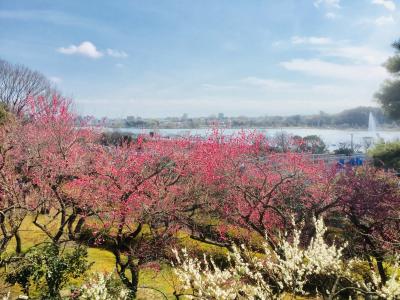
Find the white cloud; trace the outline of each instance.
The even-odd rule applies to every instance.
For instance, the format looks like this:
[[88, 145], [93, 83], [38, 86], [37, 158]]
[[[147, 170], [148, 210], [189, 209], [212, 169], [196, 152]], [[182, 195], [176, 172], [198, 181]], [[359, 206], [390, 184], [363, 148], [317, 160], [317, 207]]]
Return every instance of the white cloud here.
[[322, 6], [323, 6], [327, 12], [324, 14], [325, 18], [332, 20], [337, 18], [338, 16], [338, 14], [334, 12], [335, 10], [340, 9], [341, 9], [340, 2], [340, 0], [314, 0], [314, 2], [313, 3], [315, 7], [319, 9], [321, 5]]
[[113, 49], [110, 49], [110, 48], [106, 50], [107, 55], [118, 58], [124, 58], [128, 57], [128, 54], [126, 52]]
[[61, 47], [57, 49], [60, 53], [68, 55], [74, 55], [76, 54], [89, 57], [92, 58], [99, 58], [103, 56], [103, 53], [97, 50], [95, 45], [89, 41], [85, 41], [80, 44], [81, 45], [75, 46], [77, 45], [71, 45], [68, 47]]
[[241, 80], [243, 83], [268, 89], [281, 89], [292, 88], [297, 86], [298, 85], [292, 82], [285, 81], [274, 79], [267, 79], [256, 77], [248, 77]]
[[338, 15], [332, 12], [329, 12], [325, 14], [325, 17], [332, 20], [338, 18]]
[[374, 49], [367, 46], [356, 46], [338, 45], [329, 47], [321, 48], [319, 50], [322, 56], [342, 58], [347, 59], [354, 63], [354, 62], [359, 63], [365, 63], [378, 65], [384, 62], [391, 53]]
[[374, 4], [381, 5], [387, 9], [387, 10], [394, 11], [396, 10], [396, 6], [394, 2], [395, 1], [387, 0], [372, 0], [373, 5]]
[[291, 42], [294, 44], [303, 44], [320, 45], [331, 44], [332, 42], [333, 41], [329, 38], [325, 37], [314, 37], [312, 36], [308, 37], [304, 37], [294, 36], [291, 38]]
[[104, 51], [98, 50], [94, 44], [92, 42], [88, 41], [84, 41], [79, 45], [71, 45], [68, 47], [61, 47], [56, 50], [59, 52], [68, 55], [76, 55], [74, 54], [85, 56], [96, 59], [106, 55], [117, 58], [124, 58], [128, 57], [128, 54], [124, 51], [109, 48]]
[[390, 25], [388, 24], [393, 24], [395, 23], [394, 19], [392, 15], [388, 16], [384, 16], [378, 17], [378, 18], [374, 20], [374, 23], [379, 26]]
[[383, 51], [371, 47], [363, 45], [359, 46], [354, 46], [347, 40], [334, 40], [328, 37], [305, 37], [293, 36], [290, 41], [293, 45], [303, 45], [308, 46], [307, 49], [317, 52], [320, 56], [340, 58], [348, 60], [352, 63], [382, 64], [392, 52]]
[[393, 15], [388, 15], [386, 16], [381, 16], [377, 18], [364, 18], [360, 19], [357, 23], [359, 25], [373, 25], [379, 27], [381, 27], [395, 24], [396, 22], [395, 17], [394, 19]]
[[319, 6], [323, 5], [330, 8], [341, 8], [340, 4], [340, 0], [315, 0], [314, 2], [314, 6], [318, 8]]
[[366, 65], [344, 64], [333, 63], [317, 59], [293, 59], [293, 60], [282, 62], [281, 66], [288, 70], [301, 72], [308, 75], [335, 79], [357, 81], [381, 81], [387, 76], [385, 70], [382, 66]]
[[204, 89], [210, 91], [230, 91], [238, 89], [238, 86], [234, 85], [223, 85], [207, 83], [204, 83], [200, 86]]

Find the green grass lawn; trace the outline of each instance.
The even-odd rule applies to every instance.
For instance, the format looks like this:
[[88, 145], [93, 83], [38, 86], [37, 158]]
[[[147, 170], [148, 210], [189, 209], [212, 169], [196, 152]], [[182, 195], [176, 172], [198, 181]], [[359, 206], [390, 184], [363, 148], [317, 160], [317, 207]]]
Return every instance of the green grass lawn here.
[[[179, 285], [171, 266], [164, 263], [159, 271], [152, 268], [145, 268], [141, 269], [139, 277], [139, 284], [138, 299], [165, 299], [162, 293], [166, 295], [168, 299], [176, 299], [173, 295], [174, 287]], [[93, 263], [87, 275], [82, 278], [75, 280], [71, 280], [71, 285], [78, 286], [82, 284], [91, 276], [97, 273], [104, 272], [109, 273], [115, 271], [115, 259], [113, 254], [109, 251], [98, 248], [88, 248], [88, 261]], [[25, 219], [20, 229], [20, 234], [22, 241], [22, 250], [25, 251], [31, 247], [46, 241], [49, 237], [32, 223], [32, 217], [28, 216]], [[181, 244], [177, 247], [186, 247], [189, 252], [192, 251], [199, 253], [205, 253], [222, 256], [226, 256], [227, 250], [222, 248], [193, 240], [184, 232], [179, 232], [178, 235]], [[12, 298], [22, 293], [18, 285], [11, 288]], [[11, 240], [6, 252], [10, 253], [14, 252], [15, 244], [15, 240]], [[38, 220], [44, 222], [45, 216], [41, 216]], [[0, 277], [0, 289], [2, 289], [2, 283]], [[33, 291], [32, 295], [36, 294]]]
[[[173, 274], [171, 267], [167, 265], [162, 265], [160, 272], [150, 268], [141, 270], [139, 280], [139, 286], [144, 287], [139, 289], [138, 294], [138, 299], [165, 299], [162, 294], [151, 288], [153, 288], [158, 290], [165, 294], [170, 299], [174, 299], [173, 294], [174, 290], [173, 286], [176, 279]], [[93, 274], [101, 272], [114, 272], [115, 268], [115, 260], [114, 256], [111, 252], [97, 248], [88, 248], [88, 258], [89, 262], [93, 262], [93, 264], [87, 275], [80, 279], [71, 281], [71, 284], [80, 285]], [[32, 218], [27, 217], [21, 227], [20, 236], [21, 234], [23, 252], [31, 247], [47, 240], [47, 236], [42, 231], [32, 224]], [[18, 286], [15, 286], [11, 288], [12, 297], [15, 297], [22, 293]], [[9, 245], [7, 251], [8, 253], [12, 253], [15, 246], [15, 242], [13, 239]], [[0, 282], [0, 289], [4, 289], [4, 288]]]
[[[139, 287], [137, 299], [145, 300], [146, 299], [165, 299], [165, 294], [168, 299], [176, 299], [173, 295], [174, 287], [179, 285], [178, 281], [174, 274], [172, 267], [168, 264], [164, 263], [158, 271], [153, 268], [145, 268], [141, 269], [139, 279]], [[97, 248], [88, 248], [88, 258], [89, 262], [93, 263], [91, 268], [85, 276], [76, 280], [71, 281], [71, 285], [80, 286], [92, 276], [97, 273], [103, 272], [110, 273], [115, 271], [115, 259], [113, 254], [109, 251]], [[178, 236], [181, 241], [179, 247], [186, 247], [189, 252], [198, 253], [207, 253], [217, 257], [226, 257], [227, 250], [219, 247], [199, 242], [192, 239], [184, 232], [179, 232]], [[22, 241], [23, 252], [31, 247], [47, 240], [47, 236], [42, 231], [32, 224], [32, 217], [27, 217], [21, 227], [20, 233]], [[21, 294], [21, 290], [16, 286], [9, 288], [5, 288], [0, 276], [0, 291], [6, 290], [10, 290], [12, 294], [12, 299]], [[9, 245], [7, 252], [12, 253], [15, 246], [14, 239]], [[388, 266], [391, 273], [397, 271]], [[286, 299], [293, 299], [293, 296], [287, 296]], [[298, 297], [295, 299], [308, 299], [306, 298]], [[33, 291], [32, 296], [35, 296], [35, 291]]]

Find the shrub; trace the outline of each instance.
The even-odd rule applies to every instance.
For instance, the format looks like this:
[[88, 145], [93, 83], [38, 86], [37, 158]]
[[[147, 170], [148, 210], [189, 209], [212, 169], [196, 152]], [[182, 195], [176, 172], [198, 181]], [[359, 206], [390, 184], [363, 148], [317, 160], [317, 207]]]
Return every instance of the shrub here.
[[383, 167], [386, 169], [394, 169], [400, 172], [400, 140], [395, 142], [385, 142], [377, 144], [374, 148], [370, 150], [369, 154], [372, 156], [374, 165], [378, 167]]
[[128, 132], [110, 131], [112, 132], [103, 132], [100, 139], [100, 143], [103, 145], [108, 146], [112, 145], [116, 146], [119, 146], [125, 143], [129, 144], [133, 142], [133, 136]]
[[315, 154], [322, 154], [328, 152], [328, 150], [325, 143], [324, 142], [319, 136], [315, 135], [309, 135], [302, 138], [298, 136], [293, 137], [293, 138], [299, 145], [298, 144], [298, 149], [295, 150], [298, 152], [307, 152]]
[[128, 299], [129, 291], [123, 287], [123, 283], [114, 278], [112, 274], [107, 274], [99, 273], [87, 283], [83, 285], [80, 289], [78, 293], [77, 299], [88, 300], [124, 300]]
[[13, 284], [19, 284], [23, 289], [25, 293], [29, 295], [30, 287], [33, 281], [40, 290], [41, 299], [61, 299], [60, 292], [63, 287], [68, 283], [71, 278], [77, 278], [81, 276], [91, 267], [87, 260], [87, 248], [80, 246], [75, 247], [70, 251], [62, 251], [60, 246], [52, 243], [41, 247], [32, 247], [21, 259], [16, 261], [12, 267], [10, 272], [6, 274], [6, 282]]
[[379, 272], [380, 280], [384, 283], [386, 283], [388, 276], [385, 266], [387, 258], [391, 256], [391, 253], [399, 253], [400, 227], [399, 210], [400, 212], [400, 199], [399, 180], [393, 173], [384, 171], [370, 166], [363, 166], [356, 168], [347, 168], [338, 175], [335, 185], [335, 193], [338, 200], [338, 210], [340, 212], [342, 223], [346, 231], [352, 234], [348, 237], [352, 244], [348, 248], [353, 255], [364, 259], [369, 262], [371, 268], [375, 265]]
[[213, 261], [205, 256], [203, 260], [189, 257], [185, 249], [180, 252], [175, 251], [178, 264], [175, 270], [177, 276], [182, 281], [185, 292], [190, 293], [191, 299], [278, 299], [285, 294], [298, 295], [322, 295], [329, 299], [349, 297], [359, 293], [366, 295], [374, 295], [382, 299], [397, 299], [400, 295], [400, 282], [395, 271], [387, 284], [382, 284], [373, 271], [370, 271], [369, 277], [353, 274], [360, 262], [356, 260], [346, 261], [342, 254], [344, 247], [330, 246], [324, 240], [324, 235], [327, 230], [322, 220], [314, 220], [315, 228], [315, 236], [305, 248], [300, 247], [301, 230], [296, 228], [291, 239], [285, 238], [278, 242], [279, 250], [272, 250], [267, 244], [263, 245], [266, 253], [262, 256], [251, 252], [243, 245], [239, 247], [234, 246], [233, 251], [228, 257], [231, 265], [225, 269], [219, 268]]

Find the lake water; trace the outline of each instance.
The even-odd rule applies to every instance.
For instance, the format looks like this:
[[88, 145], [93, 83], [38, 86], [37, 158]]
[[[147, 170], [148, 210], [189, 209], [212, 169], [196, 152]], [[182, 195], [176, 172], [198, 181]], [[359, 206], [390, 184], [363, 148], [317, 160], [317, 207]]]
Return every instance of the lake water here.
[[[316, 135], [320, 137], [331, 150], [337, 148], [340, 143], [346, 143], [350, 144], [352, 135], [353, 135], [353, 144], [364, 146], [365, 144], [365, 138], [371, 137], [377, 140], [379, 137], [386, 141], [400, 140], [400, 131], [389, 131], [379, 130], [375, 133], [364, 130], [352, 130], [328, 129], [306, 128], [272, 128], [268, 129], [262, 128], [244, 129], [247, 130], [255, 130], [266, 135], [267, 136], [272, 137], [283, 132], [292, 135], [297, 135], [303, 137], [310, 135]], [[211, 129], [201, 128], [203, 129], [155, 129], [127, 128], [122, 128], [118, 131], [125, 132], [129, 132], [135, 134], [148, 134], [151, 132], [155, 132], [163, 136], [180, 136], [195, 135], [206, 136], [211, 133]], [[241, 129], [223, 129], [223, 133], [229, 135], [241, 131]]]

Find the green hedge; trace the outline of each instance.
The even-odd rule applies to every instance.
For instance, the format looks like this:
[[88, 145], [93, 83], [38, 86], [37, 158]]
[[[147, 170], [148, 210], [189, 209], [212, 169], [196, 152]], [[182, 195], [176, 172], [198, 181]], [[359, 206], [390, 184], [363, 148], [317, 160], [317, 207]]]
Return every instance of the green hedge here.
[[369, 151], [369, 153], [373, 159], [374, 165], [378, 167], [382, 167], [386, 169], [393, 169], [400, 172], [400, 141], [395, 142], [386, 142], [377, 144], [374, 148]]

